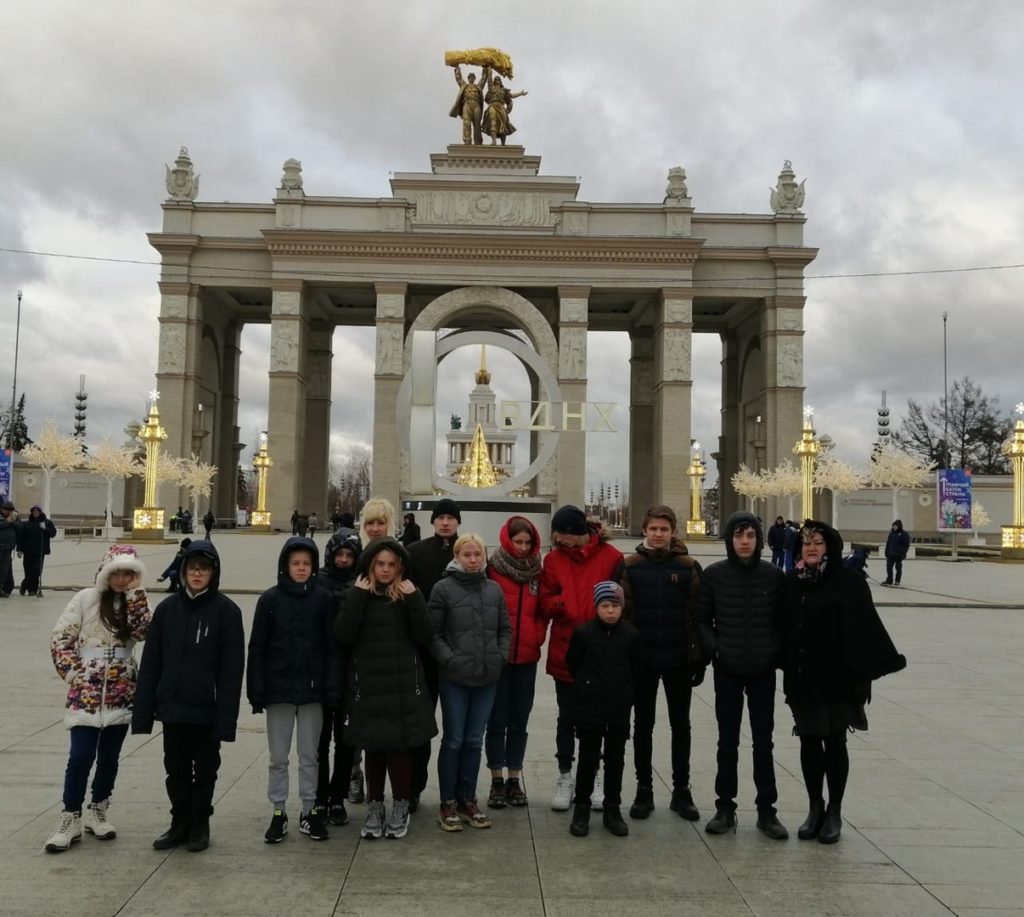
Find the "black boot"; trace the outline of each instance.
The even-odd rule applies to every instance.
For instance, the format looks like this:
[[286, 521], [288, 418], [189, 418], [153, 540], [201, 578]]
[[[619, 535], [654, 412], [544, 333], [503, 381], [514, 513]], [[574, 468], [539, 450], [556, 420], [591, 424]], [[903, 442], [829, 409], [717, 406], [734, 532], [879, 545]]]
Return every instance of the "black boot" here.
[[780, 822], [774, 810], [765, 810], [759, 813], [756, 826], [759, 830], [767, 836], [775, 840], [786, 840], [789, 836], [788, 831]]
[[649, 786], [638, 786], [636, 792], [634, 801], [629, 810], [629, 816], [634, 819], [647, 819], [655, 808], [653, 797], [653, 789]]
[[840, 813], [830, 808], [826, 810], [823, 822], [818, 837], [819, 842], [825, 844], [833, 844], [838, 842], [840, 838], [842, 825], [842, 819]]
[[694, 803], [691, 791], [688, 787], [673, 790], [670, 805], [670, 809], [684, 819], [690, 821], [697, 821], [700, 817], [700, 813]]
[[152, 845], [154, 849], [165, 850], [174, 848], [185, 842], [189, 835], [190, 827], [190, 821], [187, 817], [172, 816], [171, 825], [166, 831], [153, 841]]
[[823, 800], [818, 800], [811, 803], [807, 817], [798, 830], [798, 838], [802, 840], [814, 839], [819, 836], [825, 816], [825, 808]]
[[591, 810], [589, 800], [581, 804], [577, 803], [574, 807], [573, 814], [569, 830], [572, 835], [579, 837], [587, 836], [589, 832], [589, 823]]
[[192, 819], [189, 828], [186, 849], [191, 852], [198, 852], [206, 849], [209, 845], [210, 840], [209, 817], [196, 817]]
[[619, 805], [611, 805], [606, 802], [603, 809], [602, 818], [604, 827], [612, 834], [619, 837], [623, 837], [629, 835], [629, 829], [622, 817]]
[[729, 831], [736, 832], [737, 824], [736, 816], [734, 810], [730, 808], [719, 807], [716, 812], [715, 816], [706, 824], [705, 829], [706, 833], [716, 835], [724, 834]]

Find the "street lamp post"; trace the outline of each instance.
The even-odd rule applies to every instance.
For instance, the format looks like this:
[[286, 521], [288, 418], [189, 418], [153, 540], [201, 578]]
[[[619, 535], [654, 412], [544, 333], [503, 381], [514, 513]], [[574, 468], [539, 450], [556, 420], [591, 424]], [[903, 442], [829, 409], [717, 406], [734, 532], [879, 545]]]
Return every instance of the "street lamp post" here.
[[815, 437], [815, 433], [813, 425], [813, 410], [812, 406], [805, 406], [804, 411], [804, 420], [801, 440], [794, 445], [793, 452], [800, 457], [801, 464], [802, 484], [801, 504], [802, 520], [813, 519], [813, 478], [816, 459], [821, 450], [821, 444]]
[[686, 528], [688, 536], [702, 536], [706, 534], [706, 523], [702, 516], [701, 497], [702, 482], [706, 475], [706, 466], [701, 457], [701, 444], [695, 440], [692, 447], [692, 460], [687, 472], [690, 479], [690, 517], [687, 521]]
[[951, 461], [951, 452], [948, 439], [949, 419], [949, 409], [948, 400], [949, 396], [948, 381], [947, 338], [947, 329], [948, 311], [943, 311], [943, 373], [944, 383], [943, 416], [944, 425], [943, 440], [944, 453], [943, 458], [944, 467], [949, 468]]
[[165, 510], [157, 506], [158, 464], [161, 443], [167, 439], [168, 434], [160, 424], [157, 403], [160, 393], [155, 390], [150, 392], [150, 405], [147, 418], [138, 435], [145, 448], [145, 492], [143, 506], [134, 510], [133, 519], [133, 539], [164, 540]]
[[1024, 402], [1019, 402], [1016, 407], [1017, 419], [1011, 439], [1002, 448], [1002, 452], [1010, 458], [1013, 472], [1013, 516], [1011, 525], [1002, 526], [1002, 556], [1007, 559], [1024, 560]]
[[269, 532], [271, 528], [271, 513], [266, 509], [267, 481], [269, 470], [273, 463], [268, 453], [268, 435], [265, 430], [260, 435], [258, 451], [252, 462], [257, 474], [257, 504], [251, 518], [251, 530]]

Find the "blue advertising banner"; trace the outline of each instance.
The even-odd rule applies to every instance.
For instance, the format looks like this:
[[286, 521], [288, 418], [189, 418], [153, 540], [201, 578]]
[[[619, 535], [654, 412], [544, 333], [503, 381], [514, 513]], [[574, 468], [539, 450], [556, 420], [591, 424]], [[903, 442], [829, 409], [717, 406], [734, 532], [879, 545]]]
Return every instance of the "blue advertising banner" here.
[[11, 491], [12, 457], [11, 449], [4, 449], [0, 451], [0, 502], [10, 499]]
[[937, 473], [937, 511], [938, 515], [937, 526], [940, 532], [955, 532], [973, 529], [972, 512], [971, 475], [963, 469], [939, 469]]

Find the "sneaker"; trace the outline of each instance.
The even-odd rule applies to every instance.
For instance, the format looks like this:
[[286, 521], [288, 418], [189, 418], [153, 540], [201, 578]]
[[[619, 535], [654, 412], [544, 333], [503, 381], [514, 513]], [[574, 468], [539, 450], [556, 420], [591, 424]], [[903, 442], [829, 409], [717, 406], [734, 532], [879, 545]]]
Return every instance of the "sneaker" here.
[[93, 834], [98, 840], [108, 840], [116, 837], [116, 830], [111, 822], [106, 818], [110, 799], [97, 803], [93, 803], [89, 805], [82, 820], [84, 829], [87, 833]]
[[341, 800], [330, 804], [327, 811], [329, 821], [331, 825], [340, 826], [347, 824], [349, 820], [349, 817], [344, 804]]
[[439, 823], [443, 831], [451, 832], [462, 831], [463, 825], [458, 813], [456, 803], [453, 799], [449, 801], [442, 802], [439, 811]]
[[264, 839], [265, 843], [272, 844], [281, 843], [288, 832], [288, 819], [286, 814], [281, 810], [275, 810], [270, 825], [265, 833]]
[[329, 836], [325, 821], [324, 815], [321, 809], [315, 807], [307, 813], [300, 815], [299, 829], [301, 833], [309, 836], [311, 840], [327, 840]]
[[506, 785], [503, 778], [493, 778], [491, 784], [490, 790], [487, 802], [488, 808], [499, 809], [505, 808], [508, 804]]
[[488, 816], [480, 810], [476, 799], [472, 799], [460, 804], [457, 808], [457, 812], [460, 819], [466, 824], [473, 828], [480, 829], [490, 828], [492, 824]]
[[509, 806], [516, 807], [524, 807], [528, 806], [528, 798], [524, 790], [520, 778], [509, 778], [505, 784], [507, 802]]
[[694, 803], [691, 790], [688, 788], [677, 789], [673, 791], [670, 803], [670, 810], [676, 813], [685, 820], [692, 821], [698, 821], [700, 818], [700, 813]]
[[593, 790], [591, 794], [591, 809], [594, 811], [602, 811], [604, 807], [604, 798], [603, 775], [603, 771], [598, 771], [595, 775]]
[[410, 821], [409, 806], [408, 800], [394, 800], [392, 810], [384, 832], [386, 838], [397, 839], [407, 836]]
[[350, 779], [348, 794], [348, 802], [355, 804], [361, 804], [365, 801], [365, 797], [363, 773], [361, 769], [357, 769], [352, 775]]
[[368, 839], [379, 839], [383, 836], [385, 817], [385, 810], [383, 801], [379, 800], [372, 800], [367, 805], [367, 812], [360, 833], [360, 837]]
[[47, 852], [62, 852], [68, 850], [71, 845], [80, 841], [82, 836], [81, 813], [65, 810], [61, 812], [60, 821], [57, 828], [46, 841], [45, 848]]
[[568, 811], [573, 799], [575, 784], [571, 771], [560, 772], [556, 782], [555, 792], [552, 798], [551, 805], [552, 810], [557, 811]]

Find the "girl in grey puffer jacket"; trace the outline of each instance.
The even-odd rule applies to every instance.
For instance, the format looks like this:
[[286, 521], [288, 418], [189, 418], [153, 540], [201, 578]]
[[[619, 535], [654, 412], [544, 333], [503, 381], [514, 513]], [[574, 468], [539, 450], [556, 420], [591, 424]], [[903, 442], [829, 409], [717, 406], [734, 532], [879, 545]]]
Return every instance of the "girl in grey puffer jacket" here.
[[443, 737], [438, 758], [438, 772], [442, 803], [439, 819], [442, 828], [447, 831], [461, 830], [464, 823], [476, 828], [490, 827], [490, 821], [476, 803], [476, 782], [480, 764], [484, 731], [490, 715], [501, 670], [507, 660], [511, 634], [508, 614], [501, 588], [485, 575], [486, 550], [480, 535], [464, 534], [453, 545], [453, 561], [448, 565], [445, 578], [437, 583], [431, 593], [428, 610], [434, 630], [433, 653], [439, 665], [439, 691], [443, 720]]

